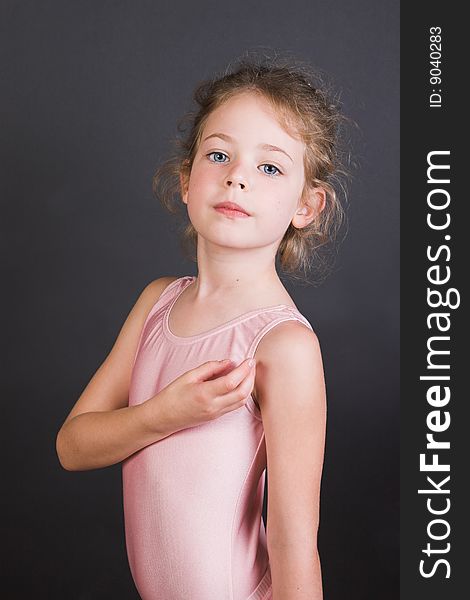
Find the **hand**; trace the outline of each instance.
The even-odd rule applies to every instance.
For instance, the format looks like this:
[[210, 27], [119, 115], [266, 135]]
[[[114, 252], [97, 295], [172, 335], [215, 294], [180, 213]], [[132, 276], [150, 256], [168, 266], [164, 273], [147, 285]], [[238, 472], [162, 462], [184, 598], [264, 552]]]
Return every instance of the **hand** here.
[[[230, 360], [220, 361], [208, 361], [188, 371], [176, 379], [148, 401], [150, 415], [152, 403], [158, 403], [159, 421], [163, 419], [165, 428], [174, 432], [216, 419], [228, 412], [238, 409], [244, 405], [253, 388], [255, 378], [256, 364], [250, 367], [248, 358], [235, 368]], [[162, 422], [154, 424], [157, 430]]]

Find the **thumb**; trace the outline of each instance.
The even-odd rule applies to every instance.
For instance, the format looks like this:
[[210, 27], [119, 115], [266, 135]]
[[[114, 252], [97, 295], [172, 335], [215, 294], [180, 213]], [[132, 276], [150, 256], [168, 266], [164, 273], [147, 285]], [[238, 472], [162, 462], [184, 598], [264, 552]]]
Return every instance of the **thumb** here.
[[192, 375], [195, 381], [201, 382], [209, 380], [217, 376], [231, 366], [231, 359], [225, 359], [220, 361], [216, 360], [203, 363], [194, 369], [192, 371]]

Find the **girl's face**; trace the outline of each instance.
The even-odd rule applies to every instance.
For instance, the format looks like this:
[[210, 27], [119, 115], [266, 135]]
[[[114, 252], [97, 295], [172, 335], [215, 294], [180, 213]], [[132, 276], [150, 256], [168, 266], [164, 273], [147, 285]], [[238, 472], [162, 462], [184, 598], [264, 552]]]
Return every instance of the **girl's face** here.
[[[205, 239], [218, 245], [236, 248], [256, 248], [272, 246], [276, 249], [291, 222], [299, 228], [309, 223], [318, 212], [318, 206], [305, 207], [300, 204], [304, 181], [304, 143], [292, 137], [281, 127], [271, 106], [266, 99], [246, 91], [231, 98], [211, 113], [202, 132], [201, 141], [192, 166], [188, 186], [183, 188], [182, 198], [187, 205], [189, 217], [198, 234]], [[216, 205], [224, 202], [236, 203], [250, 215], [244, 218], [215, 209]]]

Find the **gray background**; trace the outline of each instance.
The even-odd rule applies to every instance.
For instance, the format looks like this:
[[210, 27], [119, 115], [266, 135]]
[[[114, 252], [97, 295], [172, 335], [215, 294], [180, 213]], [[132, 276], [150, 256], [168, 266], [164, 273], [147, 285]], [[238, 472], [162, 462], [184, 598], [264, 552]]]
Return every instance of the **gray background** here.
[[219, 2], [206, 0], [190, 3], [95, 1], [0, 2], [1, 88], [0, 101], [4, 351], [2, 384], [3, 480], [2, 582], [13, 586], [9, 598], [138, 599], [127, 564], [123, 527], [120, 465], [94, 471], [71, 473], [62, 470], [55, 453], [55, 436], [67, 413], [111, 348], [121, 325], [144, 285], [159, 276], [195, 274], [195, 265], [182, 258], [174, 223], [151, 195], [151, 178], [155, 167], [167, 156], [178, 118], [190, 107], [193, 87], [248, 48], [261, 45], [290, 51], [330, 74], [342, 96], [345, 113], [359, 123], [360, 132], [354, 139], [355, 160], [360, 163], [350, 187], [349, 234], [342, 245], [334, 273], [319, 287], [289, 286], [293, 299], [313, 325], [321, 341], [328, 389], [328, 431], [323, 483], [319, 542], [326, 600], [398, 598], [398, 482], [399, 204], [399, 4], [391, 1]]

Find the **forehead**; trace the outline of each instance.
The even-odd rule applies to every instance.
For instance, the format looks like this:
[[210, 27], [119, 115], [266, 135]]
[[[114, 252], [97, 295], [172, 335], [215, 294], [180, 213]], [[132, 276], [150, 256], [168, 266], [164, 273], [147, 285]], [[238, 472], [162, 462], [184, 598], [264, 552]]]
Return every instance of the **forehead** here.
[[267, 144], [278, 146], [284, 149], [292, 156], [301, 157], [304, 149], [304, 143], [299, 139], [291, 135], [281, 124], [279, 116], [274, 108], [266, 98], [254, 93], [245, 92], [236, 95], [227, 100], [210, 114], [202, 131], [201, 141], [211, 134], [221, 132], [233, 138], [234, 143], [244, 143], [256, 145]]

